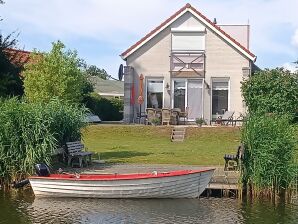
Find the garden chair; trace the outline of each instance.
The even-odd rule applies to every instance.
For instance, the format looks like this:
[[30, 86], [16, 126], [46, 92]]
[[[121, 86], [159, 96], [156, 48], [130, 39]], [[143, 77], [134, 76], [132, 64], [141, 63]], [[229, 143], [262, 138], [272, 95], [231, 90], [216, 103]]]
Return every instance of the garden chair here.
[[77, 159], [79, 167], [82, 167], [84, 161], [88, 166], [88, 159], [90, 164], [91, 164], [91, 157], [93, 153], [91, 152], [84, 151], [85, 148], [83, 144], [79, 141], [74, 141], [76, 142], [67, 142], [66, 144], [67, 150], [67, 152], [66, 157], [67, 155], [68, 166], [70, 166], [71, 164], [72, 168], [75, 163], [74, 164], [74, 159]]
[[225, 165], [224, 169], [225, 171], [234, 170], [239, 170], [241, 162], [243, 158], [244, 152], [244, 147], [242, 143], [240, 146], [238, 146], [236, 155], [226, 154], [224, 155]]
[[189, 107], [186, 107], [184, 113], [182, 110], [179, 114], [179, 118], [178, 121], [180, 121], [180, 118], [183, 118], [184, 122], [184, 126], [186, 124], [186, 120], [188, 120], [188, 115]]
[[181, 113], [181, 109], [179, 108], [173, 108], [171, 111], [171, 123], [174, 125], [178, 125], [179, 123], [179, 114]]
[[171, 110], [167, 108], [163, 108], [162, 111], [162, 126], [165, 122], [168, 126], [170, 124], [171, 118]]
[[146, 117], [147, 117], [146, 119], [147, 125], [150, 124], [152, 124], [152, 120], [156, 118], [157, 117], [156, 114], [156, 110], [153, 108], [147, 108], [146, 111]]
[[215, 123], [216, 121], [216, 124], [224, 125], [228, 125], [229, 123], [233, 124], [233, 119], [234, 111], [225, 111], [225, 113], [221, 116], [217, 117]]

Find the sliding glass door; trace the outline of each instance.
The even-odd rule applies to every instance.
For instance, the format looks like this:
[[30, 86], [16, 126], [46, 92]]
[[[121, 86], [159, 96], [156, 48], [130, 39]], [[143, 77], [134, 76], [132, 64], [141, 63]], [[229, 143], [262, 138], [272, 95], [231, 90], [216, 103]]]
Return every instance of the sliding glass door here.
[[202, 86], [203, 80], [201, 79], [174, 79], [172, 83], [173, 87], [172, 96], [172, 102], [173, 108], [180, 108], [182, 112], [183, 111], [188, 110], [188, 119], [191, 120], [202, 117], [203, 105], [203, 93], [202, 89], [203, 85]]
[[188, 112], [188, 116], [189, 120], [194, 120], [197, 118], [201, 118], [202, 116], [203, 103], [202, 92], [202, 79], [194, 79], [192, 80], [187, 80], [187, 98]]
[[174, 86], [173, 97], [173, 108], [178, 108], [182, 111], [184, 112], [186, 107], [186, 84], [185, 80], [174, 80], [173, 82]]

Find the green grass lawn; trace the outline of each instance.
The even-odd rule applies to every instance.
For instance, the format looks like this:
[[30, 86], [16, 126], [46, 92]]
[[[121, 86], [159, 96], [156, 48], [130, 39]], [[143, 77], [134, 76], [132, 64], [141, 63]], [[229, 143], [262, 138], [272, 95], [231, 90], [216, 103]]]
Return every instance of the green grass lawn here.
[[128, 126], [122, 125], [120, 126], [97, 125], [86, 127], [83, 133], [84, 142], [90, 151], [99, 152], [102, 159], [108, 162], [135, 163], [160, 164], [174, 164], [197, 165], [224, 165], [223, 154], [236, 154], [236, 149], [240, 142], [240, 132], [239, 128], [227, 127], [191, 128], [187, 128], [186, 134], [186, 138], [184, 142], [170, 142], [171, 127], [161, 126], [156, 127], [152, 126]]

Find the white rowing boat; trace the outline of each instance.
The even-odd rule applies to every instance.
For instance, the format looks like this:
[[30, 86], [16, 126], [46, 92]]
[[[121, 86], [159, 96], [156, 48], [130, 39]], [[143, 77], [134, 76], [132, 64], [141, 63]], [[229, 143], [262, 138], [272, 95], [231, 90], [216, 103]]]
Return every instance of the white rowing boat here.
[[157, 172], [138, 174], [83, 174], [79, 175], [69, 174], [51, 174], [48, 176], [33, 176], [28, 179], [36, 196], [69, 197], [103, 198], [197, 198], [205, 189], [213, 175], [214, 169], [209, 169], [207, 170], [183, 170], [167, 172]]

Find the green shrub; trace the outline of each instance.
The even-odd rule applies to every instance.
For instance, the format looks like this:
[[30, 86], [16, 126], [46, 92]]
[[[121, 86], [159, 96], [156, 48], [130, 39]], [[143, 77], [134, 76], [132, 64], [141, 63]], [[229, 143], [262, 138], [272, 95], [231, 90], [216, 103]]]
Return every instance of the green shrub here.
[[89, 96], [85, 97], [85, 100], [84, 100], [86, 107], [90, 109], [93, 113], [99, 116], [101, 120], [106, 121], [118, 121], [123, 119], [123, 112], [122, 114], [123, 108], [123, 100], [119, 99], [107, 99], [102, 97], [96, 93], [92, 92], [94, 93], [89, 94]]
[[242, 130], [242, 140], [245, 147], [245, 151], [243, 165], [243, 174], [242, 178], [245, 185], [249, 187], [250, 191], [254, 194], [274, 194], [282, 191], [288, 188], [295, 174], [294, 152], [297, 141], [294, 126], [290, 124], [288, 117], [285, 115], [277, 115], [273, 114], [265, 115], [250, 114], [247, 118]]
[[29, 103], [21, 102], [16, 99], [10, 99], [0, 101], [0, 183], [9, 183], [13, 180], [19, 179], [27, 175], [32, 174], [34, 164], [41, 162], [51, 163], [51, 155], [56, 148], [62, 145], [67, 141], [76, 140], [80, 137], [80, 129], [85, 125], [82, 121], [86, 111], [76, 106], [64, 104], [57, 100], [51, 100], [48, 104], [36, 103]]
[[270, 70], [268, 69], [260, 71], [255, 74], [247, 80], [242, 83], [242, 92], [245, 102], [248, 107], [249, 113], [253, 114], [256, 113], [263, 114], [267, 113], [288, 114], [292, 119], [297, 111], [298, 107], [298, 75], [291, 74], [289, 71], [279, 68]]

